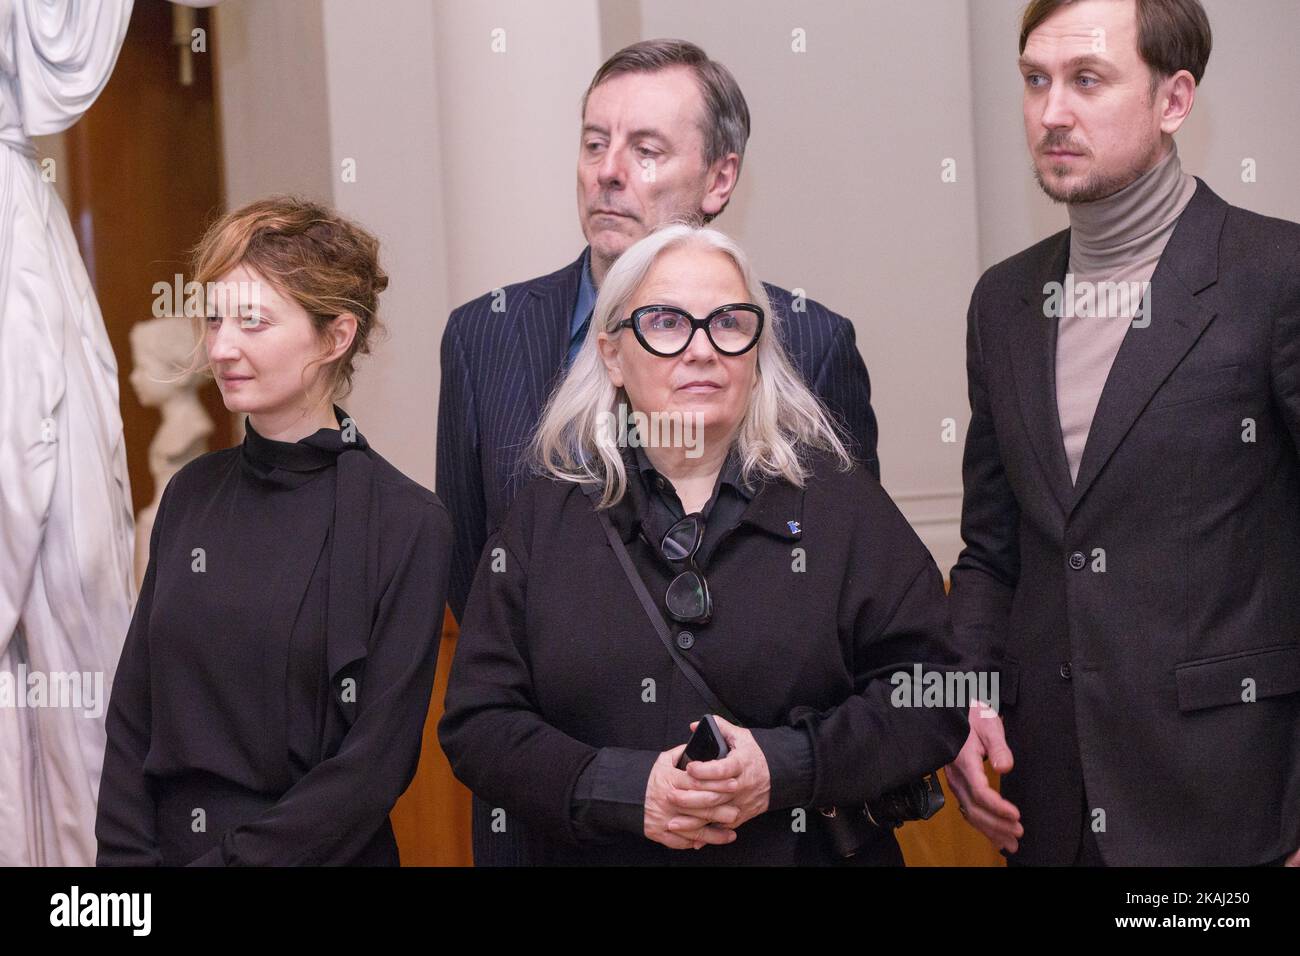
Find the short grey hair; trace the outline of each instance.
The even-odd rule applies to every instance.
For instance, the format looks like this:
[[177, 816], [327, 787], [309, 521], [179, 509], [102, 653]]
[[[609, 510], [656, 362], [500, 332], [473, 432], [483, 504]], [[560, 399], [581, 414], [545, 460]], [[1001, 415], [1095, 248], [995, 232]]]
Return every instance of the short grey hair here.
[[613, 54], [597, 71], [583, 97], [582, 110], [584, 116], [589, 94], [600, 84], [616, 76], [631, 73], [653, 73], [675, 66], [687, 66], [695, 75], [705, 106], [700, 128], [704, 139], [704, 161], [707, 166], [733, 152], [742, 160], [750, 132], [750, 115], [746, 101], [733, 75], [724, 65], [709, 58], [702, 48], [686, 40], [661, 38], [634, 43]]

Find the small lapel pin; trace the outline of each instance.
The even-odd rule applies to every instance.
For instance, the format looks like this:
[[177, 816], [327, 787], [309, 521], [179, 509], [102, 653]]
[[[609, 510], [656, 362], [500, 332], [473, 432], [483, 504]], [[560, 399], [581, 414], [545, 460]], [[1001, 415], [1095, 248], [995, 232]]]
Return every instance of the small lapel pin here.
[[790, 531], [795, 534], [800, 534], [801, 532], [800, 521], [790, 520], [786, 522]]

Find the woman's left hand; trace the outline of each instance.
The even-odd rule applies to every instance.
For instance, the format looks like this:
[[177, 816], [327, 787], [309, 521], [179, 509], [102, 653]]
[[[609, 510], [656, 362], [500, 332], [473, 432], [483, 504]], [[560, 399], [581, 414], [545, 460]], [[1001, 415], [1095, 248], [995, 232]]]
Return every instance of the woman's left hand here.
[[[731, 793], [731, 800], [712, 809], [716, 811], [724, 807], [734, 807], [739, 814], [734, 821], [716, 824], [733, 830], [768, 809], [771, 789], [770, 773], [765, 756], [749, 730], [732, 724], [720, 717], [714, 717], [731, 751], [725, 758], [707, 761], [691, 761], [684, 770], [692, 777], [694, 789]], [[699, 820], [686, 817], [676, 817], [669, 821], [668, 829], [693, 829], [699, 827]], [[697, 727], [697, 721], [690, 724], [692, 732]]]

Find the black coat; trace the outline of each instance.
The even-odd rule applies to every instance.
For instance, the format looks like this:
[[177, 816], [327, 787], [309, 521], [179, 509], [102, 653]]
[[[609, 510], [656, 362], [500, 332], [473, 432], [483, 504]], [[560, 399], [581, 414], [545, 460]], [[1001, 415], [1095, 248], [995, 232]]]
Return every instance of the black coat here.
[[[814, 809], [807, 811], [807, 831], [795, 832], [796, 807], [776, 807], [741, 826], [734, 844], [691, 851], [673, 851], [632, 831], [601, 844], [577, 842], [572, 825], [572, 798], [577, 777], [604, 747], [660, 753], [686, 741], [690, 723], [708, 707], [670, 659], [612, 552], [589, 499], [573, 484], [538, 478], [523, 489], [502, 526], [486, 546], [462, 626], [438, 734], [455, 772], [479, 796], [518, 820], [536, 837], [533, 860], [545, 863], [708, 864], [833, 863]], [[705, 570], [716, 605], [709, 625], [691, 627], [695, 640], [683, 653], [699, 668], [719, 698], [751, 728], [802, 727], [811, 741], [815, 774], [808, 807], [860, 803], [943, 765], [958, 751], [968, 731], [964, 709], [894, 707], [890, 675], [920, 665], [936, 672], [956, 665], [941, 577], [927, 551], [873, 477], [859, 469], [843, 474], [821, 461], [804, 491], [783, 482], [763, 482], [737, 526], [719, 542]], [[637, 481], [610, 514], [653, 595], [661, 601], [672, 571], [638, 535], [646, 495]], [[864, 854], [861, 862], [897, 860], [894, 836], [886, 830]], [[807, 570], [794, 570], [801, 551]]]
[[[1086, 810], [1103, 810], [1105, 827], [1095, 838], [1107, 864], [1254, 864], [1277, 858], [1300, 845], [1300, 363], [1300, 226], [1229, 206], [1200, 181], [1152, 277], [1150, 327], [1129, 329], [1104, 386], [1074, 486], [1070, 480], [1054, 399], [1055, 321], [1044, 319], [1043, 286], [1065, 278], [1070, 232], [1061, 232], [987, 271], [973, 293], [968, 320], [968, 375], [972, 415], [964, 457], [963, 553], [952, 572], [953, 621], [959, 640], [1002, 673], [1001, 696], [1015, 767], [1002, 781], [1003, 793], [1020, 808], [1025, 831], [1017, 857], [1025, 863], [1068, 864], [1076, 853]], [[1252, 684], [1256, 701], [1242, 702]]]

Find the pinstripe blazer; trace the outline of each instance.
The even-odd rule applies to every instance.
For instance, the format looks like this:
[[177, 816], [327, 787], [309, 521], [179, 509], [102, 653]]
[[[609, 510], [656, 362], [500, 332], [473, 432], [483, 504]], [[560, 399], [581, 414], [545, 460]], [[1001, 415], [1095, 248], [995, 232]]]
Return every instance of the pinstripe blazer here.
[[[530, 477], [523, 459], [547, 398], [563, 373], [583, 256], [557, 272], [490, 292], [452, 311], [441, 343], [441, 382], [437, 440], [436, 492], [451, 514], [455, 536], [448, 601], [458, 621], [462, 617], [479, 557], [488, 535], [500, 525], [515, 495]], [[811, 299], [800, 312], [793, 311], [791, 292], [765, 283], [773, 310], [780, 310], [783, 342], [794, 365], [845, 430], [851, 452], [879, 478], [876, 422], [870, 403], [869, 373], [857, 349], [852, 323]], [[510, 820], [506, 832], [491, 831], [491, 807], [476, 797], [473, 802], [473, 844], [476, 865], [520, 865], [530, 859], [529, 836], [518, 820]]]

